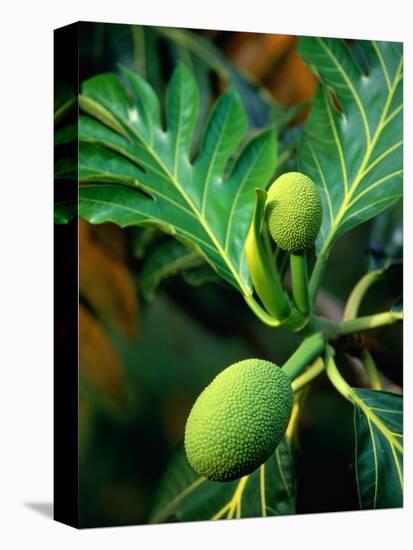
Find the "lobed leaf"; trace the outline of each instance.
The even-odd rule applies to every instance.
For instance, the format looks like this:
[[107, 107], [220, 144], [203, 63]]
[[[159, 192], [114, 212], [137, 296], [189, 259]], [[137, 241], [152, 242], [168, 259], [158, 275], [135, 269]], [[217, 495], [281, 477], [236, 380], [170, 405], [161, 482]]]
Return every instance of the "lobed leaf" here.
[[123, 68], [122, 72], [129, 85], [127, 90], [114, 74], [97, 75], [83, 83], [80, 106], [90, 116], [81, 116], [79, 126], [80, 151], [79, 176], [82, 184], [79, 193], [80, 215], [92, 223], [111, 221], [123, 227], [131, 225], [154, 225], [190, 246], [207, 261], [220, 276], [247, 296], [253, 291], [244, 257], [244, 247], [254, 207], [254, 188], [265, 186], [275, 169], [276, 155], [275, 135], [271, 130], [259, 134], [245, 147], [228, 174], [228, 163], [238, 152], [238, 148], [247, 128], [246, 116], [237, 93], [232, 88], [216, 102], [204, 130], [200, 151], [196, 159], [191, 158], [191, 142], [198, 115], [198, 92], [194, 79], [184, 66], [180, 65], [175, 71], [168, 86], [167, 99], [166, 132], [161, 125], [159, 100], [149, 84], [128, 69]]

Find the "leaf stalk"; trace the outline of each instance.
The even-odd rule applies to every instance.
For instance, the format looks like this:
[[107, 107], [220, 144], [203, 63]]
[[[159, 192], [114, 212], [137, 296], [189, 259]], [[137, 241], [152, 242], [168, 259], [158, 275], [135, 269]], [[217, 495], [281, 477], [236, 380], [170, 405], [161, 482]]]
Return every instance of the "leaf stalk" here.
[[353, 319], [357, 316], [360, 306], [365, 295], [371, 286], [376, 282], [382, 277], [384, 270], [382, 269], [367, 272], [358, 282], [353, 289], [347, 301], [344, 312], [343, 316], [343, 320], [349, 320]]
[[334, 350], [328, 345], [326, 349], [325, 360], [326, 372], [329, 379], [338, 392], [346, 399], [355, 405], [355, 396], [354, 392], [341, 375], [334, 360], [333, 354]]

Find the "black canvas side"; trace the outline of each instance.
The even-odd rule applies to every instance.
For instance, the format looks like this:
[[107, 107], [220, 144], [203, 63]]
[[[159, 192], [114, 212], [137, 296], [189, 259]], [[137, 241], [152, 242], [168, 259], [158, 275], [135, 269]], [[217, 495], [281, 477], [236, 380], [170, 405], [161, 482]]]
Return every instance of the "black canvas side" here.
[[79, 84], [78, 59], [79, 27], [77, 23], [54, 30], [54, 112], [55, 134], [54, 161], [54, 195], [55, 213], [54, 236], [54, 519], [77, 528], [79, 523], [78, 504], [78, 366], [78, 185], [77, 181], [78, 159], [77, 127], [78, 123], [78, 92]]

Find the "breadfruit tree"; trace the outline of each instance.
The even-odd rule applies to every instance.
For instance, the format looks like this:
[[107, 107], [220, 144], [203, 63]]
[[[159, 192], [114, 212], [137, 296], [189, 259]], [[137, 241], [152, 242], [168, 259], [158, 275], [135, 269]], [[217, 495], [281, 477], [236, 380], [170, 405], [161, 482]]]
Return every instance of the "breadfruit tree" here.
[[[294, 495], [293, 438], [306, 388], [323, 373], [354, 410], [354, 477], [361, 509], [399, 507], [403, 504], [402, 395], [383, 390], [382, 379], [363, 334], [401, 322], [403, 315], [399, 302], [381, 311], [360, 315], [360, 307], [369, 289], [395, 265], [390, 257], [365, 273], [350, 292], [340, 321], [321, 314], [317, 300], [324, 275], [334, 268], [329, 255], [340, 237], [397, 203], [402, 195], [402, 100], [403, 60], [401, 44], [358, 40], [350, 45], [338, 39], [305, 38], [299, 40], [298, 53], [320, 81], [295, 147], [297, 161], [289, 170], [281, 161], [282, 141], [278, 127], [269, 121], [253, 128], [236, 82], [214, 103], [207, 117], [200, 118], [200, 93], [196, 75], [183, 63], [178, 64], [170, 78], [164, 103], [145, 78], [123, 65], [117, 73], [99, 74], [83, 81], [79, 101], [79, 216], [92, 224], [111, 222], [123, 228], [141, 226], [171, 236], [149, 260], [143, 276], [152, 294], [162, 279], [181, 271], [188, 280], [199, 277], [227, 284], [240, 294], [253, 314], [275, 334], [282, 326], [297, 336], [297, 349], [283, 365], [277, 366], [263, 357], [253, 357], [228, 366], [201, 392], [187, 419], [184, 445], [165, 473], [150, 520], [155, 521], [227, 518], [295, 513]], [[352, 387], [339, 369], [337, 357], [344, 350], [360, 358], [369, 381], [364, 388]], [[73, 216], [67, 202], [56, 205], [56, 220], [63, 224]]]

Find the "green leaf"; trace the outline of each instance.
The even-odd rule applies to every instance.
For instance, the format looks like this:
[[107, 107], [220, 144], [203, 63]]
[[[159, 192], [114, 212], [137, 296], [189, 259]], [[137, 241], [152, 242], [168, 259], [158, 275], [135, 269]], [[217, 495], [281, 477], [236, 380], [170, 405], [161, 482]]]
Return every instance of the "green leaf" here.
[[282, 107], [276, 103], [267, 90], [231, 64], [221, 52], [207, 39], [201, 35], [184, 29], [156, 27], [157, 31], [181, 49], [185, 50], [196, 57], [195, 61], [199, 60], [208, 66], [226, 82], [236, 88], [248, 116], [249, 124], [252, 128], [263, 128], [276, 123], [284, 125], [286, 119]]
[[295, 513], [295, 483], [292, 458], [289, 445], [284, 438], [274, 454], [259, 468], [253, 473], [238, 480], [224, 483], [208, 481], [197, 474], [188, 463], [183, 448], [179, 451], [167, 470], [159, 488], [150, 520], [153, 523], [172, 521], [184, 521], [284, 515]]
[[[202, 136], [203, 129], [208, 117], [209, 111], [214, 100], [214, 93], [211, 78], [211, 72], [210, 67], [186, 48], [174, 43], [170, 43], [171, 50], [174, 55], [175, 64], [183, 63], [191, 73], [195, 79], [198, 89], [200, 93], [199, 98], [199, 114], [192, 141], [191, 154], [192, 155], [198, 152]], [[248, 113], [247, 107], [245, 106], [246, 112]]]
[[402, 173], [403, 113], [402, 108], [403, 64], [402, 43], [367, 41], [356, 41], [355, 46], [358, 59], [364, 60], [361, 66], [344, 41], [337, 39], [302, 37], [299, 44], [299, 53], [318, 75], [321, 82], [315, 97], [299, 148], [299, 168], [315, 180], [321, 191], [324, 209], [323, 223], [317, 245], [320, 263], [335, 240], [355, 226], [378, 214], [398, 200], [402, 193]]
[[113, 222], [123, 227], [137, 224], [154, 225], [190, 246], [208, 262], [221, 277], [247, 296], [252, 292], [248, 271], [244, 258], [244, 247], [254, 205], [254, 187], [264, 187], [275, 170], [276, 157], [276, 143], [273, 131], [266, 131], [256, 136], [240, 153], [231, 172], [227, 174], [227, 163], [238, 151], [239, 144], [246, 131], [246, 117], [237, 93], [232, 88], [216, 102], [204, 131], [200, 152], [195, 160], [190, 157], [191, 140], [198, 113], [198, 91], [192, 76], [182, 64], [175, 71], [168, 87], [166, 131], [161, 126], [159, 101], [149, 84], [125, 67], [123, 73], [129, 85], [129, 93], [114, 74], [105, 74], [94, 77], [84, 82], [80, 102], [82, 109], [91, 116], [81, 116], [79, 127], [80, 143], [80, 177], [79, 206], [81, 216], [93, 223]]
[[362, 389], [353, 389], [356, 396], [354, 413], [356, 456], [356, 478], [361, 509], [391, 508], [403, 506], [403, 401], [402, 396], [386, 392]]
[[178, 241], [171, 239], [160, 244], [148, 254], [145, 264], [140, 276], [140, 283], [141, 289], [146, 298], [152, 299], [159, 284], [165, 279], [181, 272], [182, 270], [198, 266], [204, 262], [198, 254]]

